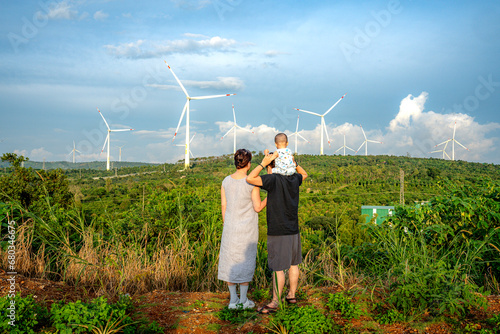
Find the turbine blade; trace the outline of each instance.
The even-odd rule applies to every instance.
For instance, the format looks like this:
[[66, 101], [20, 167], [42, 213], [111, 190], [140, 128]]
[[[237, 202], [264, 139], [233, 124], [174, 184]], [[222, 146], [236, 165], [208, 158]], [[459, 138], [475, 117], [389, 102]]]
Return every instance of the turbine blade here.
[[178, 125], [176, 129], [173, 137], [172, 142], [174, 141], [180, 126], [183, 119], [185, 113], [187, 109], [187, 106], [188, 102], [185, 103], [187, 104], [185, 104], [179, 120]]
[[135, 129], [114, 129], [109, 131], [111, 131], [111, 132], [126, 131], [132, 131]]
[[194, 133], [190, 141], [188, 142], [191, 143], [192, 142], [196, 134], [197, 133]]
[[110, 128], [108, 124], [100, 110], [97, 108], [97, 109], [99, 113], [103, 119], [109, 131]]
[[235, 126], [234, 126], [230, 128], [231, 129], [227, 131], [226, 134], [223, 135], [220, 140], [221, 140], [226, 136], [234, 129], [235, 129]]
[[318, 116], [322, 117], [320, 116], [323, 116], [317, 113], [305, 110], [295, 108], [295, 110], [301, 111], [307, 113], [312, 114]]
[[443, 152], [448, 158], [449, 159], [451, 160], [450, 156], [444, 151]]
[[452, 140], [450, 139], [447, 140], [441, 143], [436, 145], [435, 147], [439, 146], [443, 144], [446, 144], [450, 141]]
[[366, 139], [360, 146], [358, 149], [357, 151], [356, 149], [356, 154], [363, 146], [364, 145], [366, 144]]
[[235, 125], [236, 127], [242, 130], [249, 132], [253, 134], [254, 132], [248, 129], [242, 127], [238, 125]]
[[192, 97], [189, 99], [194, 100], [208, 99], [213, 98], [224, 97], [228, 96], [237, 95], [235, 94], [221, 94], [223, 95], [218, 95], [204, 96]]
[[346, 94], [344, 94], [334, 105], [323, 114], [323, 116], [325, 116], [344, 98]]
[[80, 151], [75, 149], [76, 152], [81, 153]]
[[305, 138], [299, 133], [297, 133], [298, 136], [307, 142], [310, 142]]
[[454, 140], [455, 142], [465, 149], [469, 151], [470, 150], [456, 140]]
[[189, 96], [186, 90], [181, 82], [175, 74], [171, 67], [170, 67], [166, 61], [165, 62], [165, 63], [168, 67], [171, 72], [178, 83], [185, 94], [188, 99], [189, 97]]
[[327, 128], [325, 124], [324, 126], [324, 130], [326, 134], [327, 139], [329, 146], [330, 147], [331, 147], [330, 143], [330, 139], [329, 138]]
[[346, 146], [344, 147], [354, 152], [356, 152], [356, 151], [349, 147]]
[[360, 127], [364, 136], [366, 142], [367, 138], [366, 135], [361, 125], [360, 126]]
[[297, 122], [296, 129], [296, 133], [298, 133], [299, 120], [299, 116], [300, 116], [298, 113]]
[[381, 144], [384, 142], [372, 140], [367, 140], [367, 142], [377, 143]]
[[234, 104], [232, 104], [232, 108], [233, 114], [234, 123], [236, 126], [236, 119], [235, 115]]
[[101, 151], [101, 154], [103, 152], [109, 137], [109, 132], [108, 135], [107, 134], [106, 139], [104, 143], [103, 147]]

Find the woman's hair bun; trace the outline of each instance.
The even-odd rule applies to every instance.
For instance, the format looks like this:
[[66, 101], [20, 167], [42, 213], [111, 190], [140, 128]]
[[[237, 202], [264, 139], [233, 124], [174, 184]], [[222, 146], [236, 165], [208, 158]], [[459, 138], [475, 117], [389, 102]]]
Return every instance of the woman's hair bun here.
[[252, 160], [252, 156], [251, 152], [246, 149], [239, 149], [235, 152], [234, 157], [234, 162], [236, 169], [240, 169], [246, 167], [251, 160]]

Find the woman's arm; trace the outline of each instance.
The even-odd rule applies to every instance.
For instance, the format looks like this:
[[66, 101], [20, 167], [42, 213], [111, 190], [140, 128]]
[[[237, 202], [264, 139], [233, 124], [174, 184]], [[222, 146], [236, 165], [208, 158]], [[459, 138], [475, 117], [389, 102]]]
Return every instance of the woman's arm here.
[[258, 213], [259, 212], [267, 205], [267, 197], [263, 200], [261, 202], [260, 193], [260, 188], [258, 187], [254, 187], [251, 194], [253, 205], [254, 210]]
[[225, 215], [227, 203], [225, 193], [223, 186], [221, 186], [221, 207], [223, 223], [224, 223], [225, 219]]

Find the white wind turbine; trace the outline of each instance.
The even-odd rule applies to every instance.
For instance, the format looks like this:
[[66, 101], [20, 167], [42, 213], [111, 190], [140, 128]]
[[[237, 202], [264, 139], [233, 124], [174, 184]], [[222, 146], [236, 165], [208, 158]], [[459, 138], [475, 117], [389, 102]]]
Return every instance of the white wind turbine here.
[[109, 125], [108, 124], [100, 110], [97, 107], [97, 109], [99, 113], [103, 119], [107, 127], [107, 136], [102, 149], [101, 153], [103, 152], [107, 142], [107, 163], [106, 167], [108, 171], [110, 168], [110, 133], [112, 132], [127, 131], [131, 131], [135, 129], [110, 129]]
[[314, 112], [304, 110], [296, 108], [293, 109], [304, 112], [315, 115], [321, 117], [321, 127], [320, 125], [321, 138], [320, 155], [323, 155], [323, 131], [325, 132], [327, 137], [328, 143], [330, 146], [330, 141], [328, 137], [328, 134], [326, 126], [324, 119], [324, 117], [344, 98], [346, 94], [344, 94], [334, 105], [323, 114], [319, 114]]
[[446, 153], [446, 149], [448, 144], [450, 140], [448, 140], [444, 142], [435, 146], [436, 147], [440, 146], [440, 145], [444, 144], [444, 146], [442, 150], [437, 150], [429, 152], [430, 153], [435, 153], [442, 152], [442, 159], [445, 159], [445, 155], [447, 157], [451, 160], [450, 156]]
[[360, 146], [356, 152], [356, 153], [361, 149], [364, 144], [365, 146], [365, 156], [367, 156], [367, 146], [368, 142], [377, 143], [382, 144], [383, 142], [371, 140], [367, 139], [366, 135], [361, 125], [360, 126], [362, 131], [365, 139], [363, 143]]
[[237, 94], [232, 94], [214, 95], [208, 96], [190, 97], [183, 85], [165, 60], [165, 64], [166, 64], [181, 88], [185, 94], [187, 100], [185, 104], [177, 127], [172, 141], [174, 141], [181, 123], [185, 113], [186, 115], [186, 133], [185, 156], [185, 169], [189, 169], [190, 145], [190, 135], [189, 130], [190, 130], [189, 126], [190, 118], [190, 100], [198, 100], [236, 95]]
[[[187, 146], [184, 144], [177, 144], [174, 146], [185, 147]], [[192, 142], [196, 134], [197, 133], [194, 133], [190, 141], [190, 143]], [[191, 151], [190, 149], [189, 152], [192, 158], [194, 158], [194, 156], [192, 152]]]
[[299, 122], [299, 116], [298, 114], [296, 129], [296, 131], [292, 134], [289, 136], [295, 136], [295, 154], [297, 154], [297, 144], [298, 138], [296, 138], [300, 136], [303, 140], [304, 140], [309, 143], [309, 141], [302, 136], [299, 132], [298, 130]]
[[344, 132], [343, 136], [344, 140], [344, 144], [333, 153], [335, 153], [341, 150], [342, 148], [343, 150], [343, 156], [347, 155], [346, 154], [346, 148], [356, 153], [356, 151], [351, 148], [347, 146], [346, 145], [346, 136]]
[[81, 152], [76, 149], [75, 142], [73, 141], [74, 146], [72, 151], [67, 155], [69, 155], [73, 154], [73, 163], [75, 163], [75, 158], [76, 152], [80, 153], [81, 155]]
[[[470, 150], [467, 148], [455, 139], [456, 127], [456, 122], [454, 123], [453, 132], [453, 137], [435, 146], [436, 147], [441, 146], [439, 145], [445, 144], [444, 148], [443, 149], [443, 160], [445, 154], [450, 158], [448, 154], [446, 154], [445, 150], [448, 143], [451, 142], [452, 144], [452, 155], [451, 160], [454, 161], [455, 159], [455, 142], [468, 151]], [[436, 152], [440, 152], [440, 150], [431, 152], [432, 153]]]
[[122, 147], [126, 146], [124, 145], [120, 146], [119, 147], [119, 162], [123, 161], [121, 160], [122, 152]]
[[222, 136], [220, 140], [221, 140], [226, 136], [233, 130], [234, 130], [234, 152], [232, 153], [236, 153], [236, 136], [237, 130], [238, 128], [245, 131], [249, 132], [253, 134], [254, 132], [248, 129], [242, 127], [237, 124], [235, 115], [234, 104], [232, 105], [233, 113], [234, 125]]

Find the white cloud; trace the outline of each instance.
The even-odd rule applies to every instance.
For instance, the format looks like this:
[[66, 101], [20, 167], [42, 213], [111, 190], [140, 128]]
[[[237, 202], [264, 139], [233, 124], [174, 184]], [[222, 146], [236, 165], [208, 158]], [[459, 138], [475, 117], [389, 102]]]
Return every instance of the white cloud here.
[[53, 155], [54, 154], [46, 150], [45, 149], [44, 147], [42, 147], [35, 149], [31, 150], [31, 151], [28, 157], [33, 161], [43, 161], [44, 157], [47, 160], [51, 159]]
[[190, 35], [191, 38], [200, 37], [204, 39], [192, 39], [174, 40], [159, 42], [140, 40], [135, 42], [125, 43], [118, 45], [105, 45], [104, 47], [109, 54], [118, 58], [123, 58], [140, 59], [160, 57], [166, 54], [205, 54], [213, 52], [226, 52], [231, 50], [237, 44], [236, 40], [223, 38], [218, 36], [208, 37], [201, 35]]
[[281, 55], [289, 55], [289, 53], [282, 52], [275, 50], [269, 50], [265, 52], [265, 56], [268, 57], [275, 57]]
[[414, 97], [410, 94], [405, 98], [401, 101], [399, 113], [397, 115], [390, 123], [389, 128], [391, 131], [395, 131], [399, 127], [407, 128], [410, 124], [410, 120], [413, 118], [414, 121], [417, 121], [421, 115], [424, 108], [425, 102], [428, 96], [428, 92], [422, 92], [419, 97]]
[[95, 12], [93, 17], [95, 20], [99, 20], [102, 21], [109, 17], [109, 14], [105, 13], [101, 10], [100, 10], [96, 12]]
[[55, 3], [51, 4], [49, 9], [47, 13], [46, 14], [49, 19], [64, 19], [69, 20], [74, 19], [77, 17], [78, 11], [72, 8], [72, 7], [73, 6], [66, 1], [62, 1], [64, 2]]
[[[183, 85], [189, 87], [196, 87], [202, 89], [224, 90], [239, 91], [243, 90], [245, 86], [243, 81], [239, 78], [235, 77], [217, 77], [217, 81], [204, 81], [186, 80], [182, 80]], [[180, 86], [176, 85], [149, 84], [148, 87], [156, 88], [164, 90], [180, 90]]]

